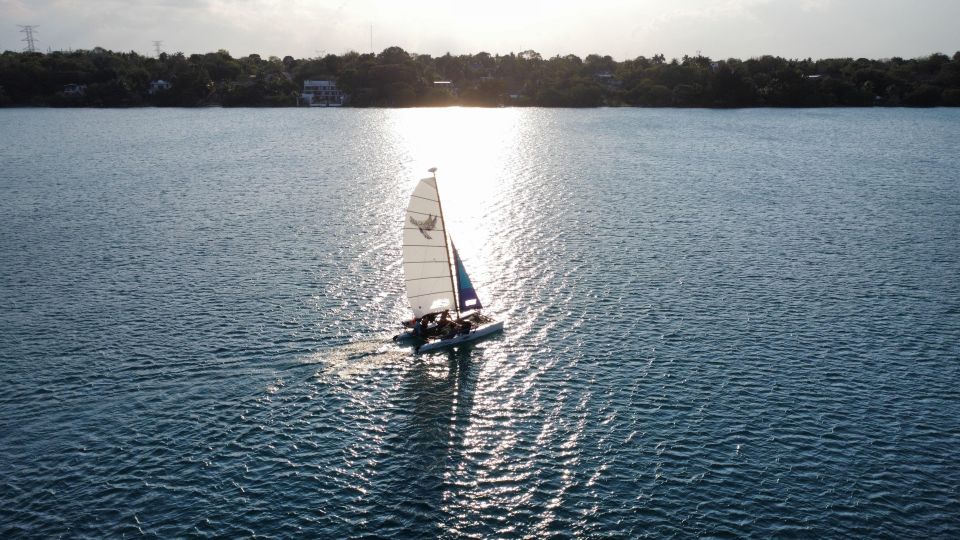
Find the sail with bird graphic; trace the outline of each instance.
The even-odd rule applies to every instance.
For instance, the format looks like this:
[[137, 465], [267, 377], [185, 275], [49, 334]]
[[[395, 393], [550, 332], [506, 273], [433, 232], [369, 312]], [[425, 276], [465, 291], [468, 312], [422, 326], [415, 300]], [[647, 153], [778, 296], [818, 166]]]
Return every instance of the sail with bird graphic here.
[[[480, 313], [482, 305], [461, 258], [448, 233], [439, 194], [434, 168], [434, 176], [419, 180], [412, 194], [405, 215], [402, 236], [402, 251], [407, 297], [415, 319], [404, 323], [410, 329], [396, 336], [393, 340], [419, 339], [420, 343], [416, 348], [416, 352], [426, 352], [466, 343], [503, 330], [504, 324]], [[456, 316], [451, 320], [444, 315], [437, 320], [432, 314], [451, 312]]]
[[425, 315], [454, 309], [456, 304], [454, 285], [451, 274], [445, 227], [441, 211], [436, 179], [431, 177], [420, 180], [412, 194], [407, 208], [403, 231], [403, 264], [407, 295], [414, 317], [419, 318]]

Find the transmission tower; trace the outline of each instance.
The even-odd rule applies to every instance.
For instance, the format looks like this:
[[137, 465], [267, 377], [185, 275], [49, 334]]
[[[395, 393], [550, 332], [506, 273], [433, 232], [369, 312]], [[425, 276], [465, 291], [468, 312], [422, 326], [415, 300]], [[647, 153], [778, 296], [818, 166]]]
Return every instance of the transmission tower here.
[[158, 58], [161, 54], [161, 49], [162, 41], [157, 40], [152, 42], [155, 48], [156, 54]]
[[38, 25], [18, 25], [21, 29], [20, 33], [24, 33], [26, 36], [22, 41], [28, 42], [24, 52], [36, 52], [34, 32]]

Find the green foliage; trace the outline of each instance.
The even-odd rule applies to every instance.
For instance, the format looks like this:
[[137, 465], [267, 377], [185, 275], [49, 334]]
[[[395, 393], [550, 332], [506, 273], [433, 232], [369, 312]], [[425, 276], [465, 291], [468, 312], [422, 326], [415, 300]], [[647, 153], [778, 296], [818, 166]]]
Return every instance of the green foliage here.
[[489, 78], [481, 80], [475, 88], [470, 88], [461, 93], [461, 97], [460, 104], [471, 106], [481, 106], [492, 107], [500, 105], [505, 92], [505, 81], [498, 79]]
[[[668, 60], [663, 54], [618, 61], [607, 55], [559, 55], [546, 59], [532, 49], [505, 55], [477, 54], [430, 56], [390, 47], [377, 54], [349, 53], [312, 58], [246, 56], [234, 59], [227, 50], [191, 55], [162, 53], [156, 58], [102, 49], [32, 53], [4, 52], [0, 57], [0, 106], [75, 106], [98, 107], [165, 106], [294, 106], [306, 80], [330, 79], [349, 96], [351, 106], [502, 106], [587, 107], [624, 105], [654, 107], [701, 107], [960, 106], [960, 51], [950, 56], [938, 52], [922, 58], [877, 60], [844, 58], [816, 60], [765, 56], [744, 60], [715, 60], [699, 55]], [[150, 89], [152, 81], [165, 80], [173, 85], [167, 90]], [[452, 84], [435, 88], [434, 81], [448, 81]]]
[[421, 96], [419, 102], [421, 106], [438, 107], [455, 105], [458, 103], [457, 98], [451, 92], [444, 89], [436, 88], [427, 88]]
[[907, 106], [924, 107], [931, 107], [939, 105], [941, 100], [942, 89], [932, 85], [922, 84], [904, 93], [903, 104]]

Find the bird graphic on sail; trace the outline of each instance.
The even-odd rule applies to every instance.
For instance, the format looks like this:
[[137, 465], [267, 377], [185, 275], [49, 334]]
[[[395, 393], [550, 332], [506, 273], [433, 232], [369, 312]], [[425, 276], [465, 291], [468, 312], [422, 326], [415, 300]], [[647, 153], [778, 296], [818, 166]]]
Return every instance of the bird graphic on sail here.
[[438, 218], [438, 216], [433, 215], [429, 215], [428, 218], [419, 221], [412, 216], [409, 217], [409, 221], [418, 228], [419, 232], [427, 239], [432, 239], [432, 238], [427, 231], [432, 231], [435, 229]]

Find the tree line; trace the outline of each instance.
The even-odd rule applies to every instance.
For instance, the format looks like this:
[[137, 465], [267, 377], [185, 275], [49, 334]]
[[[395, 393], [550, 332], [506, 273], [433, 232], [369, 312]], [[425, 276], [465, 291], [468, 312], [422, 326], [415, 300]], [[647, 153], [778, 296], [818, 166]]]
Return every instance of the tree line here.
[[[352, 52], [305, 59], [252, 56], [234, 58], [225, 50], [203, 54], [162, 53], [157, 57], [101, 49], [41, 53], [5, 51], [0, 57], [0, 106], [130, 107], [143, 106], [296, 106], [305, 80], [333, 79], [355, 107], [489, 106], [595, 107], [600, 106], [704, 107], [960, 106], [960, 51], [951, 56], [939, 53], [916, 59], [786, 59], [774, 56], [717, 60], [700, 55], [668, 60], [662, 54], [619, 61], [593, 53], [583, 58], [571, 54], [546, 58], [531, 50], [501, 55], [485, 53], [433, 57], [390, 47], [377, 54]], [[169, 88], [150, 83], [161, 80], [171, 83]]]

